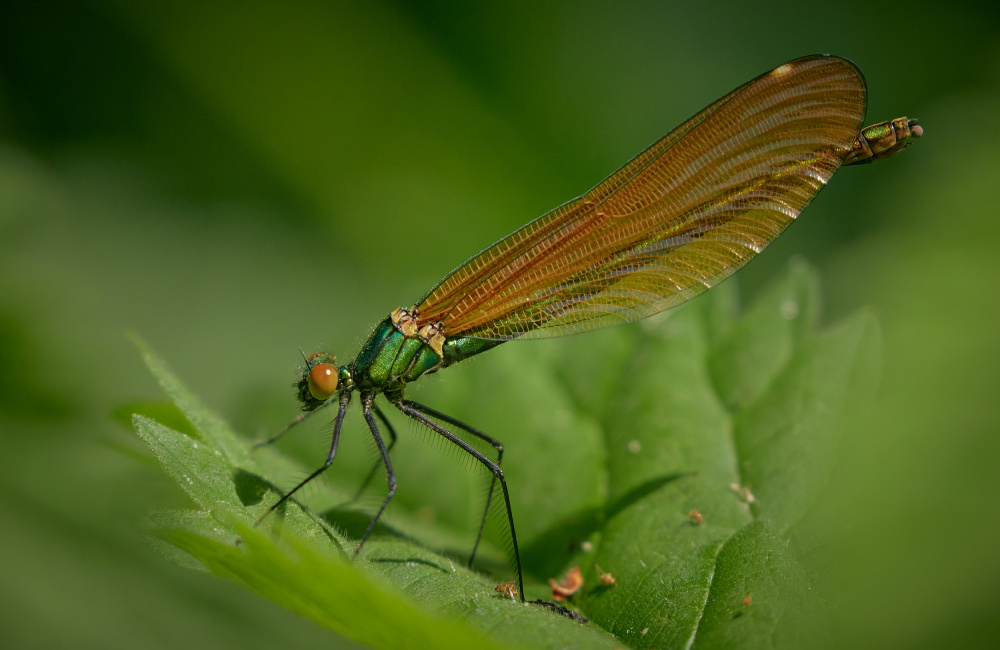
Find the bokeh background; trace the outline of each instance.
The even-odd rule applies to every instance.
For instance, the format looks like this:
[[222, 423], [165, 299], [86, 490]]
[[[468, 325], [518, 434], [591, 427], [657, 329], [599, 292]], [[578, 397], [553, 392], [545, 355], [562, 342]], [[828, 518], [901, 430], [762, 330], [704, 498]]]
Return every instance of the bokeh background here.
[[[131, 329], [146, 339], [202, 398], [249, 436], [275, 430], [296, 413], [289, 386], [300, 346], [349, 356], [390, 308], [411, 303], [464, 258], [539, 214], [583, 192], [673, 126], [737, 85], [789, 59], [815, 52], [833, 52], [858, 62], [870, 84], [869, 123], [905, 114], [921, 118], [927, 136], [891, 162], [842, 170], [795, 226], [739, 276], [747, 299], [798, 254], [821, 269], [828, 322], [864, 306], [878, 314], [884, 338], [884, 381], [873, 408], [846, 431], [834, 480], [817, 511], [828, 531], [818, 578], [835, 615], [837, 643], [845, 647], [987, 647], [1000, 630], [999, 486], [1000, 230], [1000, 10], [990, 2], [826, 3], [540, 3], [390, 2], [40, 1], [0, 5], [0, 637], [5, 647], [348, 647], [352, 644], [232, 585], [167, 563], [142, 543], [138, 528], [147, 507], [183, 501], [113, 414], [123, 404], [163, 399], [124, 334]], [[314, 435], [301, 444], [317, 459], [325, 443]]]

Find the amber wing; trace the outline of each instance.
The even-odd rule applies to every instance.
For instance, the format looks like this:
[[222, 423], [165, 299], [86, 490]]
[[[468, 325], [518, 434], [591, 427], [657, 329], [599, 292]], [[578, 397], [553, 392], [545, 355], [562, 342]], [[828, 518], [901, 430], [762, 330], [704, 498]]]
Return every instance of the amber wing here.
[[437, 285], [417, 306], [419, 323], [442, 322], [445, 336], [459, 335], [498, 340], [553, 337], [630, 322], [674, 307], [718, 284], [756, 256], [786, 228], [832, 176], [855, 141], [865, 115], [866, 89], [863, 75], [852, 62], [832, 56], [812, 56], [789, 62], [743, 85], [695, 115], [585, 194], [524, 226], [467, 261]]

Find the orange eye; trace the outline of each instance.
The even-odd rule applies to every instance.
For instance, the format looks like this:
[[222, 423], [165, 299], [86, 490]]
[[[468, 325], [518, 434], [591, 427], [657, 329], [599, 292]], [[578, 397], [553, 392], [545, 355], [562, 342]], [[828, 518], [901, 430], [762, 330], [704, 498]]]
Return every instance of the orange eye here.
[[308, 383], [310, 392], [313, 397], [319, 400], [325, 400], [331, 396], [336, 391], [338, 383], [337, 369], [332, 365], [324, 363], [320, 363], [312, 367], [309, 373], [309, 378]]

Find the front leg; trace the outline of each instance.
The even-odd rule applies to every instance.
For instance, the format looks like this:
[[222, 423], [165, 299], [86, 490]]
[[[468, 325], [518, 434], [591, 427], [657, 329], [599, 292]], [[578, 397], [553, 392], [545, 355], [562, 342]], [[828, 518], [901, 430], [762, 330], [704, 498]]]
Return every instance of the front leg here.
[[[339, 392], [339, 409], [335, 422], [329, 451], [323, 465], [314, 471], [290, 491], [284, 495], [259, 518], [255, 525], [259, 525], [266, 517], [284, 503], [299, 490], [330, 467], [336, 455], [343, 422], [351, 397], [350, 389]], [[301, 420], [296, 420], [294, 424]]]

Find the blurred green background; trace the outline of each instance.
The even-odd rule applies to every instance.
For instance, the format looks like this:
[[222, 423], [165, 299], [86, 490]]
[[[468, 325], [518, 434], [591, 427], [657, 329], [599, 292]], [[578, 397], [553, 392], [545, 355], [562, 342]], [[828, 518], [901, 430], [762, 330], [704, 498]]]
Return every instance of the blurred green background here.
[[[7, 2], [0, 6], [0, 633], [6, 647], [353, 646], [226, 582], [174, 567], [143, 545], [137, 530], [147, 507], [182, 502], [179, 492], [144, 460], [140, 444], [110, 414], [124, 403], [163, 399], [123, 332], [138, 331], [202, 398], [249, 436], [276, 430], [296, 413], [289, 385], [300, 346], [350, 356], [389, 309], [411, 303], [464, 258], [539, 214], [583, 192], [663, 133], [735, 86], [789, 59], [821, 51], [847, 56], [867, 73], [870, 123], [904, 114], [921, 118], [927, 136], [893, 161], [843, 170], [791, 230], [739, 276], [747, 298], [798, 254], [822, 270], [828, 321], [864, 306], [874, 307], [883, 328], [885, 376], [874, 410], [854, 419], [840, 451], [838, 471], [816, 514], [828, 534], [816, 554], [842, 647], [986, 647], [1000, 631], [1000, 501], [993, 481], [1000, 456], [1000, 321], [997, 198], [1000, 182], [1000, 9], [988, 2], [832, 3], [511, 3], [475, 7], [465, 2], [144, 2]], [[315, 460], [325, 444], [319, 434], [302, 443]]]

